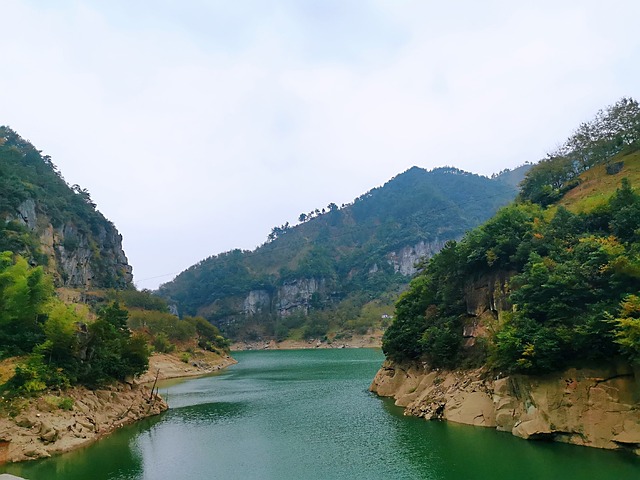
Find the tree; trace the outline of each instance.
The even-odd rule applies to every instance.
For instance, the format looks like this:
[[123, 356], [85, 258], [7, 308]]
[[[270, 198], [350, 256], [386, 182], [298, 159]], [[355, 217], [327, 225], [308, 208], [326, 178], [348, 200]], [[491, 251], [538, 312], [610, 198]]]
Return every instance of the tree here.
[[42, 267], [30, 267], [25, 259], [20, 256], [15, 256], [10, 252], [2, 252], [0, 256], [0, 355], [27, 353], [38, 343], [44, 339], [43, 325], [46, 318], [46, 307], [53, 293], [53, 285], [51, 279], [45, 275]]
[[627, 295], [620, 305], [619, 315], [614, 319], [610, 316], [610, 321], [615, 325], [615, 331], [616, 343], [619, 344], [622, 352], [633, 364], [640, 365], [640, 297], [636, 295]]

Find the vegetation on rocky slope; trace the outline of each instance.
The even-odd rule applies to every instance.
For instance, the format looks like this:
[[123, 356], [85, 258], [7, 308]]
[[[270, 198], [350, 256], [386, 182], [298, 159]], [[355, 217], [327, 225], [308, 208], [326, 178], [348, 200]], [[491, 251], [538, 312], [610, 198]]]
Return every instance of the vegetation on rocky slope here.
[[[49, 156], [44, 155], [29, 142], [8, 127], [0, 126], [0, 251], [10, 251], [20, 254], [30, 263], [43, 266], [54, 278], [56, 284], [76, 287], [119, 288], [131, 285], [131, 269], [121, 248], [121, 238], [114, 225], [97, 210], [88, 190], [77, 185], [69, 186]], [[81, 268], [86, 272], [78, 273], [79, 263], [88, 263]]]
[[[392, 179], [383, 186], [369, 191], [348, 205], [338, 206], [332, 203], [323, 209], [301, 214], [297, 226], [286, 224], [273, 229], [265, 244], [253, 251], [232, 251], [208, 258], [191, 267], [160, 288], [159, 294], [178, 306], [181, 314], [201, 315], [219, 326], [227, 334], [237, 339], [252, 340], [259, 338], [321, 338], [328, 334], [366, 333], [368, 328], [385, 326], [392, 311], [392, 305], [413, 271], [413, 260], [424, 254], [430, 255], [439, 250], [445, 241], [461, 237], [464, 232], [486, 219], [515, 196], [515, 189], [506, 182], [490, 179], [451, 168], [441, 168], [430, 171], [414, 167]], [[251, 291], [255, 292], [256, 307], [251, 306]], [[405, 253], [410, 258], [408, 266], [402, 264]]]
[[[498, 370], [510, 372], [541, 373], [622, 355], [632, 362], [640, 362], [640, 197], [634, 187], [640, 162], [640, 110], [636, 101], [624, 99], [599, 113], [593, 121], [583, 124], [559, 151], [531, 169], [524, 180], [518, 201], [502, 209], [484, 225], [467, 233], [460, 242], [451, 242], [437, 255], [425, 264], [396, 305], [396, 318], [385, 334], [383, 348], [387, 356], [394, 360], [425, 359], [435, 366], [456, 366], [487, 362]], [[467, 310], [465, 289], [478, 277], [501, 273], [509, 279], [500, 287], [508, 292], [508, 302], [514, 308], [502, 309], [494, 307], [494, 321], [485, 326], [486, 333], [472, 342], [463, 336], [463, 325], [472, 313]], [[571, 193], [587, 182], [590, 188]]]
[[50, 388], [63, 389], [72, 385], [95, 387], [140, 374], [147, 370], [149, 354], [153, 351], [191, 350], [199, 348], [225, 353], [229, 345], [217, 328], [201, 318], [180, 319], [170, 313], [166, 301], [146, 291], [137, 292], [131, 284], [130, 269], [121, 248], [121, 239], [114, 225], [99, 213], [87, 190], [75, 185], [70, 187], [50, 159], [9, 128], [0, 126], [0, 360], [14, 357], [12, 372], [3, 376], [1, 388], [8, 396], [38, 393]]

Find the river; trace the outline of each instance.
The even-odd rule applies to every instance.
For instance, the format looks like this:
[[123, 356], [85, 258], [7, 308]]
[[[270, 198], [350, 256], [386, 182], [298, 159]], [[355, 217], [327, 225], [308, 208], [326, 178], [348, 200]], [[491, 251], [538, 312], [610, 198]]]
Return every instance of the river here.
[[0, 470], [34, 480], [62, 479], [66, 480], [273, 479], [397, 479], [469, 480], [611, 479], [620, 480], [640, 478], [640, 459], [627, 454], [559, 444], [530, 442], [490, 429], [422, 420], [402, 415], [402, 409], [368, 392], [367, 388], [384, 357], [379, 350], [365, 349], [238, 352], [234, 355], [240, 362], [217, 375], [164, 384], [159, 391], [168, 398], [171, 409], [163, 415], [129, 426], [84, 449], [41, 461], [4, 466]]

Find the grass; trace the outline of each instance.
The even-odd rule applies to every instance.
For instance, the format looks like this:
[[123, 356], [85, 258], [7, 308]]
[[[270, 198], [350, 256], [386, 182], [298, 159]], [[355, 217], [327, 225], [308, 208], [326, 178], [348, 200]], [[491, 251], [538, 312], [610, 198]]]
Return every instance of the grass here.
[[599, 165], [592, 168], [580, 176], [581, 181], [580, 185], [568, 192], [559, 203], [573, 213], [589, 212], [608, 201], [619, 187], [623, 178], [628, 178], [633, 188], [637, 190], [640, 183], [640, 151], [635, 152], [624, 156], [617, 156], [612, 159], [612, 163], [620, 161], [625, 162], [622, 171], [614, 175], [608, 175], [605, 170], [605, 165]]

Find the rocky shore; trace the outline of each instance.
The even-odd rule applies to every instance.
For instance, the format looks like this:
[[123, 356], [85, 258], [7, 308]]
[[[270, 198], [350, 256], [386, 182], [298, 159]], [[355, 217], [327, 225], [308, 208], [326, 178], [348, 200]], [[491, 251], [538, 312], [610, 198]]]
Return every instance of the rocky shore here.
[[124, 383], [93, 391], [83, 387], [76, 387], [57, 393], [50, 393], [38, 398], [25, 399], [19, 403], [19, 412], [15, 417], [7, 416], [0, 417], [0, 464], [48, 457], [87, 445], [118, 428], [144, 418], [159, 414], [168, 408], [167, 403], [148, 386]]
[[40, 397], [14, 400], [7, 415], [0, 415], [0, 464], [44, 458], [85, 446], [123, 426], [145, 418], [159, 414], [168, 409], [166, 401], [152, 389], [156, 380], [204, 375], [218, 371], [236, 362], [232, 357], [208, 352], [197, 352], [186, 362], [170, 354], [158, 354], [151, 356], [149, 370], [134, 382], [117, 384], [94, 391], [83, 387], [76, 387], [59, 392], [50, 392]]
[[412, 415], [428, 419], [440, 419], [465, 424], [495, 428], [525, 439], [555, 441], [599, 448], [628, 450], [640, 456], [640, 373], [627, 366], [593, 369], [570, 369], [560, 373], [536, 377], [521, 375], [490, 377], [484, 369], [451, 371], [430, 369], [425, 365], [398, 365], [387, 361], [378, 372], [369, 389], [381, 396], [394, 397], [397, 405], [405, 408], [405, 415]]

